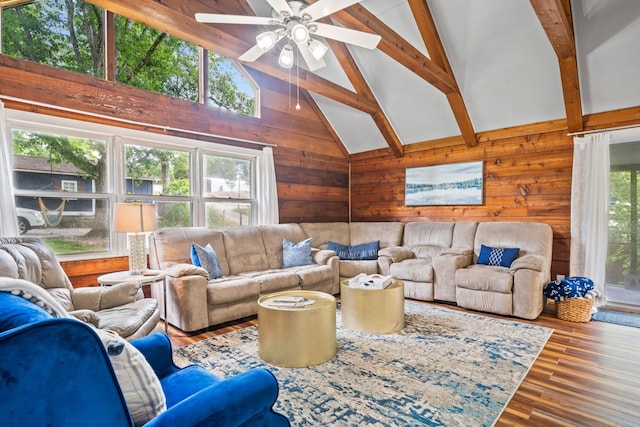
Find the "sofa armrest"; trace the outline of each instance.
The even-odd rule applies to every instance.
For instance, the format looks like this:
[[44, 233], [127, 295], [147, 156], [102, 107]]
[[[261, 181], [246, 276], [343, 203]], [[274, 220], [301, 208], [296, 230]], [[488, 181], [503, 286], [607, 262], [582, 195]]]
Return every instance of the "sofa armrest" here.
[[521, 269], [527, 269], [542, 272], [544, 268], [545, 264], [545, 258], [539, 255], [525, 255], [514, 260], [510, 267], [510, 271], [514, 272]]
[[199, 275], [209, 280], [209, 276], [208, 272], [204, 268], [196, 266], [191, 264], [185, 263], [178, 263], [165, 268], [163, 270], [168, 276], [176, 278], [193, 275]]
[[336, 256], [336, 252], [332, 250], [322, 249], [312, 249], [312, 253], [311, 253], [314, 263], [322, 265], [328, 264], [331, 258]]
[[198, 275], [189, 275], [178, 277], [173, 277], [169, 276], [167, 279], [167, 318], [170, 324], [177, 326], [181, 330], [189, 332], [209, 327], [209, 311], [207, 291], [208, 277], [208, 273], [206, 276]]
[[75, 288], [71, 293], [72, 304], [75, 310], [80, 310], [82, 309], [96, 311], [107, 309], [135, 302], [137, 298], [138, 291], [141, 287], [140, 283], [136, 281], [127, 281], [110, 286], [106, 286]]
[[473, 251], [472, 249], [460, 248], [453, 247], [451, 248], [444, 248], [440, 255], [470, 255], [474, 252]]
[[144, 337], [130, 341], [132, 345], [140, 351], [161, 381], [166, 376], [171, 374], [179, 370], [173, 361], [172, 356], [172, 345], [167, 335], [162, 333], [154, 333]]
[[206, 425], [237, 426], [256, 424], [274, 426], [289, 426], [290, 424], [286, 417], [274, 411], [272, 407], [278, 397], [279, 389], [277, 381], [270, 372], [262, 368], [254, 368], [203, 389], [171, 407], [154, 419], [147, 423], [144, 427], [202, 426]]
[[402, 261], [406, 259], [414, 258], [414, 253], [409, 247], [395, 246], [387, 247], [379, 250], [378, 255], [379, 257], [382, 256], [390, 258], [391, 262], [398, 262]]
[[458, 269], [464, 268], [470, 265], [472, 261], [472, 251], [469, 250], [462, 254], [445, 254], [432, 257], [432, 264], [434, 272], [434, 298], [440, 300], [455, 302], [456, 298], [455, 274]]

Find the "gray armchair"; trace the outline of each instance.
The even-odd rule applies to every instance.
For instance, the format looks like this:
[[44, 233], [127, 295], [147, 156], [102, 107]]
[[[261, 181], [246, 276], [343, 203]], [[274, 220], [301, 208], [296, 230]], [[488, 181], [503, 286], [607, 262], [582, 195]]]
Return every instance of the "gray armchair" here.
[[127, 340], [131, 340], [143, 337], [152, 332], [157, 325], [160, 316], [157, 300], [148, 298], [140, 298], [140, 284], [134, 281], [130, 281], [111, 286], [79, 288], [75, 289], [54, 254], [39, 238], [0, 238], [0, 277], [6, 277], [27, 280], [45, 289], [73, 316], [100, 329], [112, 330]]

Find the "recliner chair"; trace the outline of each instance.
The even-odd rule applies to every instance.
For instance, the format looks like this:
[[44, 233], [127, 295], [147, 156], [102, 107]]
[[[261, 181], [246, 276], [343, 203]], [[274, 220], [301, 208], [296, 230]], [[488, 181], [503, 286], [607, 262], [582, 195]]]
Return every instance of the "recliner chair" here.
[[[0, 410], [3, 426], [18, 427], [41, 425], [94, 427], [135, 426], [125, 395], [127, 387], [120, 384], [109, 355], [118, 350], [104, 345], [94, 328], [73, 318], [55, 318], [29, 298], [32, 292], [13, 292], [4, 277], [0, 294]], [[290, 425], [288, 419], [272, 409], [278, 395], [278, 385], [274, 375], [261, 367], [222, 380], [196, 364], [182, 368], [173, 364], [171, 344], [166, 334], [156, 333], [125, 344], [132, 345], [142, 354], [159, 380], [166, 403], [166, 409], [143, 423], [144, 427], [165, 426], [170, 427], [209, 426], [258, 426], [277, 427]]]
[[48, 291], [70, 314], [79, 319], [92, 324], [101, 329], [112, 330], [127, 340], [131, 340], [148, 335], [156, 328], [160, 317], [157, 300], [139, 297], [140, 284], [134, 281], [125, 282], [111, 286], [74, 288], [52, 250], [45, 245], [41, 240], [36, 238], [21, 237], [19, 238], [0, 238], [0, 277], [4, 277], [27, 280]]

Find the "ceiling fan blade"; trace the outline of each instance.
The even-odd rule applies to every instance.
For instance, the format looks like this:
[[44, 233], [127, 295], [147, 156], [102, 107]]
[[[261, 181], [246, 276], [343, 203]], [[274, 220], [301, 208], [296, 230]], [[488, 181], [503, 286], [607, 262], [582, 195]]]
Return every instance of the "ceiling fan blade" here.
[[362, 0], [320, 0], [315, 3], [307, 7], [302, 12], [308, 14], [312, 17], [311, 22], [329, 15], [335, 12], [343, 9], [361, 1]]
[[253, 62], [256, 60], [266, 52], [257, 45], [254, 45], [254, 46], [242, 54], [238, 59], [241, 61], [249, 62]]
[[265, 50], [259, 47], [258, 43], [242, 54], [238, 59], [242, 61], [249, 62], [253, 62], [265, 53], [272, 49], [287, 33], [282, 32], [282, 33], [277, 34], [277, 41], [270, 48]]
[[326, 66], [326, 64], [323, 59], [316, 59], [312, 54], [306, 42], [297, 43], [298, 49], [303, 58], [306, 63], [308, 69], [312, 72]]
[[290, 16], [294, 13], [286, 0], [266, 0], [269, 4], [278, 14], [282, 15], [282, 12], [284, 12]]
[[346, 43], [351, 44], [369, 49], [375, 49], [381, 38], [381, 36], [374, 34], [359, 31], [322, 23], [313, 23], [317, 26], [317, 30], [313, 33], [320, 36], [340, 41]]
[[196, 21], [204, 23], [236, 24], [263, 25], [282, 25], [273, 18], [267, 17], [232, 15], [220, 14], [200, 13], [196, 13], [195, 16]]

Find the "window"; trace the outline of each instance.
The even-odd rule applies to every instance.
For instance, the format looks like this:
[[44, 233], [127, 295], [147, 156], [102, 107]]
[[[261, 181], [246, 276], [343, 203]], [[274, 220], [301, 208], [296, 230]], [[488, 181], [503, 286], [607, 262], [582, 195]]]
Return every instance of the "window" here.
[[115, 16], [115, 44], [117, 63], [116, 80], [122, 83], [181, 99], [198, 102], [198, 54], [196, 46], [187, 42], [121, 16]]
[[[11, 128], [14, 182], [19, 226], [22, 233], [41, 233], [38, 237], [43, 237], [46, 230], [47, 243], [58, 254], [101, 252], [109, 249], [109, 205], [107, 177], [107, 154], [108, 145], [105, 138], [87, 136], [77, 132], [62, 133], [40, 130], [36, 127], [29, 128], [25, 127]], [[69, 197], [68, 192], [74, 192], [73, 197]]]
[[8, 55], [100, 78], [104, 78], [104, 66], [103, 9], [80, 0], [41, 0], [2, 9], [2, 53]]
[[77, 192], [78, 182], [74, 180], [61, 180], [61, 190], [67, 192]]
[[640, 275], [638, 263], [640, 256], [640, 248], [638, 218], [638, 213], [640, 206], [640, 189], [639, 185], [640, 171], [640, 142], [614, 144], [610, 145], [610, 160], [611, 164], [610, 181], [609, 239], [606, 268], [606, 290], [608, 302], [640, 305]]
[[[115, 58], [111, 58], [116, 65], [115, 80], [124, 84], [184, 100], [201, 103], [251, 116], [258, 116], [258, 87], [244, 70], [231, 60], [214, 52], [207, 52], [207, 60], [200, 64], [198, 47], [190, 43], [117, 14], [114, 18]], [[105, 52], [112, 52], [106, 47], [104, 35], [105, 10], [82, 0], [41, 0], [34, 2], [25, 2], [14, 6], [2, 8], [1, 20], [2, 42], [0, 53], [80, 73], [99, 78], [105, 78]], [[206, 81], [207, 88], [200, 99], [199, 81]]]
[[58, 255], [68, 259], [126, 254], [126, 237], [111, 230], [113, 207], [116, 202], [142, 201], [155, 203], [159, 227], [245, 225], [254, 223], [257, 216], [256, 164], [261, 155], [261, 151], [87, 123], [17, 111], [7, 110], [7, 123], [10, 130], [15, 193], [23, 235], [41, 238]]
[[203, 174], [202, 197], [205, 204], [206, 218], [205, 226], [210, 227], [250, 224], [253, 217], [255, 204], [252, 200], [252, 196], [255, 192], [253, 185], [254, 166], [253, 162], [239, 158], [234, 158], [210, 154], [204, 154], [203, 159]]

